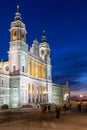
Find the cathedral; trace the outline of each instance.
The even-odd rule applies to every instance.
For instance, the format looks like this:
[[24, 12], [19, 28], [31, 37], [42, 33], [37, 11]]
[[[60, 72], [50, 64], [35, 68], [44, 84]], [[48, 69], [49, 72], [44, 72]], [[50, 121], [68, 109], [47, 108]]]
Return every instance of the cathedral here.
[[45, 32], [44, 30], [43, 33], [42, 38], [40, 43], [35, 39], [33, 42], [31, 47], [29, 48], [28, 44], [26, 42], [26, 33], [27, 33], [25, 24], [23, 23], [19, 9], [19, 6], [17, 6], [17, 11], [13, 20], [10, 25], [10, 39], [8, 55], [8, 60], [6, 61], [1, 60], [0, 63], [0, 105], [4, 104], [8, 104], [11, 108], [19, 107], [26, 104], [33, 103], [53, 103], [53, 93], [52, 76], [52, 72], [51, 74], [52, 68], [50, 54], [50, 47], [46, 39]]

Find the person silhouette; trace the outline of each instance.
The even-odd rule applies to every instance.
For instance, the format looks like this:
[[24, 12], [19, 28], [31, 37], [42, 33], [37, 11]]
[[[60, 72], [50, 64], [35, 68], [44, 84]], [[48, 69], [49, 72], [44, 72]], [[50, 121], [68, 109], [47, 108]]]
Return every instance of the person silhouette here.
[[81, 111], [81, 104], [82, 103], [78, 104], [78, 111]]
[[59, 107], [56, 107], [56, 118], [60, 118], [60, 114], [61, 110]]
[[50, 103], [48, 106], [48, 112], [50, 112]]

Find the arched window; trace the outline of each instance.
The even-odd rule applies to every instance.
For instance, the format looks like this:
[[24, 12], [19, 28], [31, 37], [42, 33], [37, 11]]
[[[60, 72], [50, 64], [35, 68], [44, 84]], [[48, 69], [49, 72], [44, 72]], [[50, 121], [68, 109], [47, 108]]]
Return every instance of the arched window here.
[[24, 66], [22, 66], [22, 72], [24, 72]]
[[13, 68], [13, 72], [17, 71], [16, 70], [16, 66], [14, 64]]
[[2, 85], [3, 87], [3, 78], [1, 79]]

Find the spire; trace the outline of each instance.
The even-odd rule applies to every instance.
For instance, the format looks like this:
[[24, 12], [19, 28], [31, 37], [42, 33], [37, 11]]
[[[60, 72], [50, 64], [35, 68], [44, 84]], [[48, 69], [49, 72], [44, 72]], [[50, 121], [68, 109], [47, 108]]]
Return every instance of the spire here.
[[42, 40], [40, 41], [44, 42], [47, 42], [45, 32], [45, 30], [43, 30]]
[[18, 4], [17, 6], [17, 11], [16, 11], [14, 20], [16, 21], [17, 20], [22, 20], [21, 15], [19, 11], [20, 10], [20, 6]]

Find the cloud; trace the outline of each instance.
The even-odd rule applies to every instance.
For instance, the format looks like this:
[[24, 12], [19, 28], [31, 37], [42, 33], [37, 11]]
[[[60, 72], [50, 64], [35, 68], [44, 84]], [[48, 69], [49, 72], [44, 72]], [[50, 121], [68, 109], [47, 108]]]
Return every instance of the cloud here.
[[87, 51], [83, 52], [85, 51], [81, 52], [83, 51], [79, 52], [77, 50], [77, 53], [72, 52], [74, 53], [73, 54], [71, 53], [72, 54], [67, 54], [67, 52], [64, 56], [57, 58], [59, 57], [55, 57], [56, 61], [56, 63], [57, 63], [53, 69], [53, 81], [59, 83], [66, 83], [64, 82], [69, 81], [71, 88], [72, 92], [74, 90], [79, 90], [83, 89], [84, 86], [84, 89], [87, 89], [87, 83], [86, 85], [87, 79]]

